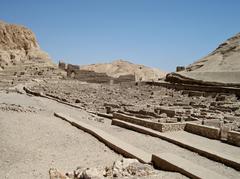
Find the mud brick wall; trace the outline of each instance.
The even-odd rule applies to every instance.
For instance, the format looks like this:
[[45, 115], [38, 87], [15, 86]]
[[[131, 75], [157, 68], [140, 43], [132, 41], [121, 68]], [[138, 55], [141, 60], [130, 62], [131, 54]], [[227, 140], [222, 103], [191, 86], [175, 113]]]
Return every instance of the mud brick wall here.
[[168, 117], [174, 117], [176, 112], [175, 113], [175, 109], [171, 109], [164, 107], [156, 107], [155, 110], [156, 113], [160, 114], [164, 113], [167, 114]]
[[240, 146], [240, 133], [239, 132], [231, 131], [229, 133], [228, 131], [227, 138], [227, 142], [233, 145]]
[[66, 76], [71, 77], [71, 76], [73, 72], [75, 77], [76, 73], [80, 68], [78, 65], [67, 64], [67, 70], [66, 68], [67, 74], [68, 75]]
[[135, 76], [133, 75], [123, 75], [118, 78], [114, 78], [109, 76], [105, 73], [99, 73], [92, 71], [87, 70], [83, 70], [79, 69], [81, 70], [75, 70], [75, 76], [74, 78], [79, 80], [81, 81], [85, 81], [91, 83], [110, 83], [110, 81], [113, 81], [113, 83], [117, 83], [132, 82], [134, 81], [135, 83]]
[[199, 124], [187, 123], [185, 129], [185, 131], [196, 134], [202, 136], [212, 139], [219, 139], [220, 137], [220, 130], [221, 129], [208, 126], [200, 125]]
[[76, 70], [78, 71], [74, 71], [76, 72], [75, 79], [77, 79], [81, 81], [85, 81], [91, 83], [110, 83], [110, 80], [113, 78], [109, 77], [106, 73], [98, 73], [93, 71], [83, 70]]
[[128, 74], [130, 75], [122, 75], [117, 78], [114, 78], [113, 82], [116, 83], [131, 82], [135, 82], [136, 80], [135, 79], [135, 75], [134, 75]]
[[67, 76], [78, 80], [87, 82], [92, 83], [114, 83], [134, 82], [135, 82], [135, 75], [130, 75], [132, 74], [127, 75], [123, 75], [118, 77], [119, 78], [114, 78], [110, 76], [109, 76], [105, 73], [100, 73], [88, 70], [84, 70], [79, 67], [81, 66], [69, 64], [65, 64], [64, 62], [59, 62], [59, 69], [61, 69], [67, 71]]
[[66, 63], [60, 61], [58, 65], [58, 68], [64, 70], [68, 69], [67, 68], [67, 67]]
[[177, 66], [176, 68], [176, 72], [184, 71], [185, 69], [185, 67], [183, 66]]

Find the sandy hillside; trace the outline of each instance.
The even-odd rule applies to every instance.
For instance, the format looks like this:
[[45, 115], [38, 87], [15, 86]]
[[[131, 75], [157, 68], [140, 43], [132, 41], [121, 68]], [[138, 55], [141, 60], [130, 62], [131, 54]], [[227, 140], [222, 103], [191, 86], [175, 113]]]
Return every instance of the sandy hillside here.
[[142, 79], [143, 81], [150, 80], [157, 80], [157, 79], [165, 77], [166, 73], [158, 69], [154, 68], [147, 67], [143, 65], [134, 64], [127, 61], [121, 60], [117, 60], [110, 63], [104, 63], [87, 65], [81, 66], [81, 69], [89, 70], [102, 73], [108, 73], [106, 74], [112, 77], [118, 77], [122, 75], [133, 74], [135, 74], [137, 79]]
[[213, 82], [229, 84], [240, 84], [240, 77], [239, 79], [240, 73], [240, 32], [218, 46], [214, 51], [207, 56], [195, 62], [187, 67], [185, 71], [170, 74], [167, 79], [171, 80], [178, 79], [182, 81], [191, 81], [198, 80], [201, 82]]

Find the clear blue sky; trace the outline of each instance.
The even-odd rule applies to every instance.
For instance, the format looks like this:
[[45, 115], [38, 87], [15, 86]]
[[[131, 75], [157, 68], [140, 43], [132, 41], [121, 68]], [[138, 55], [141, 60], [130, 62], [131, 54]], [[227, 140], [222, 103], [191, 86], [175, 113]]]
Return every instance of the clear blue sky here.
[[48, 52], [55, 62], [63, 58], [68, 63], [81, 64], [108, 62], [117, 59], [125, 59], [135, 63], [144, 64], [148, 66], [156, 67], [166, 71], [174, 71], [177, 65], [187, 65], [204, 56], [216, 48], [218, 44], [240, 31], [240, 0], [38, 0], [1, 0], [0, 5], [0, 18], [5, 21], [11, 23], [23, 24], [34, 31], [40, 44], [41, 48]]

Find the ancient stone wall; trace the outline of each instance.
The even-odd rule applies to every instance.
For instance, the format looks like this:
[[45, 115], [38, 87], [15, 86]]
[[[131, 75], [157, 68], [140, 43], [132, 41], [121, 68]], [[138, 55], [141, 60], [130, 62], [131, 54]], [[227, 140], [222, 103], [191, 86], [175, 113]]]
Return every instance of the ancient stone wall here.
[[68, 77], [91, 83], [107, 83], [112, 84], [128, 82], [135, 82], [135, 75], [123, 75], [116, 78], [109, 76], [105, 73], [100, 73], [88, 70], [84, 70], [79, 67], [81, 66], [69, 64], [66, 65], [65, 63], [61, 62], [59, 62], [59, 68], [67, 71], [67, 75]]
[[185, 129], [185, 131], [196, 134], [202, 136], [212, 139], [219, 139], [220, 137], [220, 129], [218, 128], [207, 126], [196, 124], [191, 123], [187, 123]]
[[58, 68], [62, 70], [66, 70], [67, 68], [67, 64], [63, 62], [59, 61], [59, 63]]
[[109, 77], [106, 73], [98, 73], [93, 71], [83, 70], [76, 70], [78, 71], [74, 71], [76, 72], [75, 79], [77, 79], [81, 81], [85, 81], [91, 83], [110, 83], [110, 81], [112, 78], [113, 77]]
[[117, 78], [114, 78], [114, 79], [113, 83], [117, 83], [130, 82], [135, 82], [136, 80], [135, 79], [135, 75], [128, 74], [130, 75], [122, 75]]
[[177, 66], [176, 68], [176, 72], [184, 71], [185, 69], [185, 67], [183, 66]]

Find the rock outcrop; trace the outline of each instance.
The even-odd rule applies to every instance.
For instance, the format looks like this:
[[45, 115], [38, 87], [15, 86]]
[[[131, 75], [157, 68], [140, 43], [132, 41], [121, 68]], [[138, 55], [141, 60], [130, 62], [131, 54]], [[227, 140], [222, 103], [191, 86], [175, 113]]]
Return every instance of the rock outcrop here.
[[52, 62], [50, 58], [46, 52], [42, 51], [39, 45], [33, 32], [27, 28], [20, 25], [8, 24], [4, 22], [0, 21], [0, 89], [5, 89], [34, 80], [51, 79], [57, 79], [61, 78], [66, 75], [64, 71], [58, 69], [56, 65]]
[[174, 73], [168, 74], [166, 80], [172, 82], [188, 83], [195, 84], [219, 85], [224, 86], [240, 86], [240, 77], [239, 79], [240, 73], [240, 33], [237, 34], [220, 45], [211, 53], [207, 56], [195, 62], [184, 69]]
[[111, 63], [95, 64], [88, 65], [84, 66], [81, 66], [80, 69], [82, 69], [92, 71], [99, 73], [105, 73], [109, 76], [115, 78], [126, 75], [135, 75], [136, 79], [136, 81], [146, 81], [153, 80], [155, 81], [161, 78], [164, 78], [166, 74], [166, 73], [158, 69], [154, 68], [147, 67], [143, 65], [134, 64], [127, 61], [121, 60], [116, 60]]
[[50, 64], [51, 64], [50, 58], [49, 58], [48, 54], [41, 50], [38, 44], [35, 36], [33, 32], [27, 28], [23, 26], [19, 25], [10, 24], [0, 21], [0, 70], [2, 70], [6, 67], [8, 66], [12, 66], [25, 61], [35, 59], [42, 59], [46, 62]]

